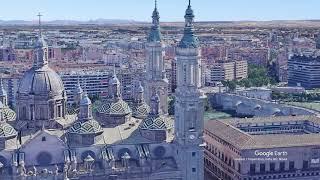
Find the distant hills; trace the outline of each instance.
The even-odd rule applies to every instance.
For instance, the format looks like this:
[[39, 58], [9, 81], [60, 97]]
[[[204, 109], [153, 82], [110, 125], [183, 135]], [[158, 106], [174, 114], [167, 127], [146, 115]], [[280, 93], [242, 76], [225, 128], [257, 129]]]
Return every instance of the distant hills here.
[[[197, 23], [205, 25], [208, 24], [212, 24], [226, 26], [268, 26], [275, 27], [279, 26], [284, 27], [298, 27], [302, 26], [313, 27], [320, 27], [320, 20], [285, 20], [263, 21], [252, 21], [248, 20], [246, 21], [197, 21]], [[59, 20], [47, 21], [41, 22], [45, 25], [60, 25], [65, 26], [72, 25], [70, 26], [79, 25], [134, 25], [149, 24], [152, 22], [137, 21], [133, 20], [119, 19], [104, 19], [99, 19], [85, 21], [69, 20]], [[0, 26], [24, 26], [26, 25], [33, 26], [38, 24], [38, 21], [13, 20], [4, 21], [6, 20], [0, 20]], [[180, 26], [184, 24], [182, 20], [181, 22], [161, 22], [161, 24], [166, 25], [178, 25]]]
[[[84, 21], [70, 20], [60, 20], [46, 21], [42, 22], [43, 24], [48, 25], [78, 25], [93, 24], [98, 25], [117, 24], [133, 24], [142, 23], [137, 21], [131, 20], [112, 19], [97, 19], [95, 20]], [[34, 21], [16, 20], [7, 20], [9, 21], [0, 20], [0, 25], [37, 25], [38, 23], [38, 21]]]

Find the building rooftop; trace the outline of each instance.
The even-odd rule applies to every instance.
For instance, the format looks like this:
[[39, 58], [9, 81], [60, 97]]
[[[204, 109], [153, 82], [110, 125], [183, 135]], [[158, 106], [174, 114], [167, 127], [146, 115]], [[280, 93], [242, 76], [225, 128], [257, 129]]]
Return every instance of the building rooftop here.
[[[319, 132], [320, 124], [320, 118], [315, 116], [282, 116], [278, 117], [266, 117], [252, 118], [244, 119], [236, 118], [221, 120], [212, 120], [207, 122], [205, 126], [206, 136], [211, 134], [227, 142], [241, 150], [250, 149], [274, 148], [289, 147], [312, 146], [320, 144]], [[301, 133], [301, 129], [287, 129], [290, 124], [293, 128], [296, 125], [302, 125], [303, 127], [311, 125], [313, 126], [312, 128], [316, 129], [314, 132], [306, 130], [306, 132]], [[269, 129], [271, 127], [282, 127], [282, 129], [277, 129], [272, 132], [272, 130], [260, 131], [260, 133], [255, 134], [261, 128]], [[249, 129], [252, 128], [252, 131], [248, 132], [243, 129]]]

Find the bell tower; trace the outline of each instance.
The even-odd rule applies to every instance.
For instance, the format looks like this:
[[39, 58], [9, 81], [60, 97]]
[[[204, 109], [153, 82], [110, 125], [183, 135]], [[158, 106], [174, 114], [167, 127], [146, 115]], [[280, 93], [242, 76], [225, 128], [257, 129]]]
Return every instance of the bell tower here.
[[184, 180], [204, 180], [203, 149], [203, 134], [204, 122], [203, 118], [204, 110], [204, 103], [205, 95], [200, 91], [201, 83], [201, 63], [199, 41], [194, 32], [194, 15], [190, 0], [185, 16], [185, 23], [184, 34], [177, 48], [177, 87], [175, 95], [176, 96], [175, 111], [175, 142], [177, 146], [177, 154], [180, 164]]
[[152, 25], [150, 33], [147, 40], [146, 47], [147, 71], [147, 75], [145, 85], [145, 100], [150, 107], [150, 100], [154, 90], [159, 95], [160, 101], [160, 107], [161, 113], [166, 114], [168, 113], [168, 80], [165, 75], [164, 52], [164, 45], [162, 41], [160, 29], [159, 19], [160, 19], [159, 13], [157, 7], [157, 1], [155, 1], [155, 7], [152, 16]]

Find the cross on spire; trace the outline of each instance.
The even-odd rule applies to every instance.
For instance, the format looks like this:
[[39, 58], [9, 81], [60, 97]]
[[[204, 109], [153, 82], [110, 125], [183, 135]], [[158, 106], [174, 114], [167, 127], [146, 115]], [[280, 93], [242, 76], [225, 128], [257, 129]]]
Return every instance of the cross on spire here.
[[41, 18], [43, 15], [39, 12], [37, 16], [38, 16], [39, 20], [39, 31], [40, 37], [42, 35], [42, 31], [41, 22]]

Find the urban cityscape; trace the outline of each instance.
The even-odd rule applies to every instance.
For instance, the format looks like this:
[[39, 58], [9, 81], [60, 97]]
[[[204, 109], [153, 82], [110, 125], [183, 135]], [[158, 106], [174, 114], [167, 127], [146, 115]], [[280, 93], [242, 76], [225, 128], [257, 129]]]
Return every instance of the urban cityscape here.
[[[35, 18], [22, 20], [3, 20], [0, 12], [0, 180], [187, 180], [260, 180], [264, 179], [287, 180], [320, 180], [320, 16], [311, 19], [237, 20], [207, 21], [196, 17], [203, 10], [194, 8], [203, 2], [192, 0], [179, 0], [185, 5], [177, 7], [181, 19], [169, 21], [162, 7], [163, 0], [149, 0], [148, 12], [139, 12], [149, 17], [148, 21], [116, 19], [76, 20], [46, 20], [47, 12], [28, 11]], [[167, 18], [162, 21], [162, 14]]]

